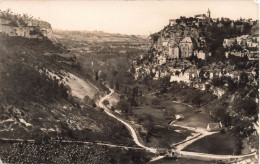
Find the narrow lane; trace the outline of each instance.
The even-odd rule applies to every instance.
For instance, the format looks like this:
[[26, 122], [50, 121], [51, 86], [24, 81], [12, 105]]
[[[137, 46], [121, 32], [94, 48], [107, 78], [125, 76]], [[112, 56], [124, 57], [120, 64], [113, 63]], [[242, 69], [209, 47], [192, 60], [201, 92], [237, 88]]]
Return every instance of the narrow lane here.
[[144, 145], [139, 141], [136, 133], [134, 129], [131, 125], [120, 118], [119, 118], [113, 114], [109, 108], [102, 104], [104, 103], [102, 103], [105, 99], [109, 99], [109, 98], [114, 92], [114, 90], [110, 88], [109, 87], [110, 92], [111, 93], [101, 98], [99, 102], [98, 101], [98, 106], [104, 109], [105, 112], [110, 116], [114, 118], [124, 124], [128, 129], [129, 130], [132, 137], [135, 143], [139, 146], [153, 153], [156, 153], [157, 149], [156, 148], [148, 147]]

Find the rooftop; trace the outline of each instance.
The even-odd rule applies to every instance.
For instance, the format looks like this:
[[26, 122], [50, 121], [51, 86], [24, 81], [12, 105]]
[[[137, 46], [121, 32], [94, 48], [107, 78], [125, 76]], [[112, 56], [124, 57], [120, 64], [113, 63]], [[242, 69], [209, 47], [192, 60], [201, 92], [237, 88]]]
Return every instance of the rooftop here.
[[185, 42], [192, 43], [192, 41], [190, 37], [186, 37], [180, 42]]

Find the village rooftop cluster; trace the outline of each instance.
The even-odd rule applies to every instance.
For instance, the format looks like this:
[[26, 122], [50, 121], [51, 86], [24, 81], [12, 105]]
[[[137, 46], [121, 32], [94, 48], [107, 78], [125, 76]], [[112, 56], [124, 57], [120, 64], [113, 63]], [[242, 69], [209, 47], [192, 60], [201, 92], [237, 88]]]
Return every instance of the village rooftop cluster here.
[[[254, 21], [251, 19], [240, 19], [235, 21], [227, 18], [216, 19], [212, 19], [210, 10], [208, 9], [207, 14], [200, 14], [190, 18], [182, 17], [179, 19], [173, 19], [169, 20], [169, 25], [164, 28], [163, 30], [150, 36], [148, 48], [150, 49], [150, 54], [145, 55], [141, 55], [140, 59], [135, 60], [130, 70], [136, 79], [144, 78], [148, 77], [157, 80], [166, 77], [170, 77], [170, 82], [183, 82], [192, 87], [202, 90], [210, 90], [219, 97], [223, 95], [229, 86], [235, 83], [239, 83], [243, 77], [248, 78], [248, 84], [254, 86], [258, 86], [257, 68], [252, 66], [242, 70], [236, 66], [226, 64], [229, 62], [229, 58], [236, 58], [236, 60], [248, 61], [247, 66], [253, 61], [258, 61], [259, 47], [259, 39], [258, 35], [242, 35], [246, 31], [247, 26], [252, 26], [258, 24], [258, 20]], [[211, 49], [209, 45], [210, 39], [205, 33], [207, 29], [213, 26], [218, 29], [222, 29], [225, 24], [231, 31], [235, 31], [236, 33], [241, 35], [232, 38], [226, 38], [222, 39], [221, 44], [219, 48], [223, 50], [224, 61], [218, 62], [209, 62], [207, 61], [212, 55]], [[220, 86], [217, 81], [222, 81]]]

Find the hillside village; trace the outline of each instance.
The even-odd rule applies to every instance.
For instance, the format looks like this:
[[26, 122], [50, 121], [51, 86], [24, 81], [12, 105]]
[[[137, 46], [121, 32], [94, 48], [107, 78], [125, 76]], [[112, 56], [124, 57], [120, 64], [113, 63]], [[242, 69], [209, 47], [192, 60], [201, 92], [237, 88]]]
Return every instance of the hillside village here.
[[[205, 14], [198, 14], [193, 17], [181, 17], [177, 19], [170, 19], [169, 24], [160, 31], [149, 36], [148, 40], [144, 37], [136, 35], [111, 34], [99, 31], [65, 31], [59, 30], [53, 31], [50, 24], [27, 15], [14, 14], [9, 10], [0, 12], [0, 56], [2, 84], [0, 90], [0, 100], [4, 102], [0, 107], [2, 111], [1, 133], [0, 162], [26, 162], [69, 163], [73, 162], [102, 163], [123, 163], [127, 161], [131, 163], [146, 163], [150, 160], [161, 156], [166, 157], [173, 156], [172, 161], [184, 160], [180, 163], [194, 162], [207, 159], [205, 163], [233, 161], [238, 161], [248, 155], [257, 161], [259, 126], [258, 110], [259, 102], [259, 82], [258, 71], [259, 53], [258, 20], [247, 19], [231, 20], [227, 18], [212, 18], [209, 8]], [[189, 155], [185, 156], [185, 152], [192, 153]], [[204, 159], [200, 156], [204, 153]]]
[[[207, 14], [200, 14], [190, 18], [182, 17], [179, 19], [173, 19], [169, 20], [169, 24], [164, 29], [157, 33], [150, 35], [149, 40], [149, 46], [150, 52], [146, 55], [141, 55], [139, 60], [134, 61], [132, 68], [130, 70], [134, 75], [136, 79], [151, 77], [155, 80], [166, 77], [170, 77], [170, 81], [184, 82], [190, 86], [202, 90], [211, 90], [216, 96], [221, 97], [225, 93], [231, 80], [235, 83], [241, 81], [243, 75], [247, 75], [250, 85], [257, 87], [258, 85], [258, 76], [257, 78], [258, 67], [248, 67], [248, 69], [242, 70], [235, 65], [225, 64], [233, 60], [238, 60], [249, 65], [255, 61], [258, 61], [259, 38], [257, 33], [254, 34], [246, 28], [250, 28], [259, 22], [248, 19], [249, 20], [242, 19], [234, 21], [227, 18], [216, 19], [212, 19], [210, 11], [208, 8]], [[227, 34], [217, 48], [212, 48], [212, 40], [209, 36], [214, 34], [207, 34], [209, 29], [213, 27], [222, 30], [224, 25], [228, 27], [235, 37], [227, 38], [231, 36]], [[219, 55], [219, 49], [221, 50], [221, 54], [222, 59], [221, 61], [215, 60], [217, 55]], [[223, 85], [215, 85], [219, 78], [223, 81]]]

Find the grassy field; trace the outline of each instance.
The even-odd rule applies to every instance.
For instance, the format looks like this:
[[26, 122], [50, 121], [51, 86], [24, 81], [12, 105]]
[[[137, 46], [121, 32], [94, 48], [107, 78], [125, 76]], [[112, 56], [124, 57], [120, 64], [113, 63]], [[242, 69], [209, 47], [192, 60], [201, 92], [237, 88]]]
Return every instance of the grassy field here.
[[[171, 125], [168, 124], [173, 120], [167, 119], [165, 119], [165, 115], [164, 112], [166, 107], [169, 111], [174, 110], [176, 109], [171, 108], [173, 104], [170, 100], [166, 100], [166, 101], [162, 99], [159, 100], [164, 104], [160, 106], [155, 106], [152, 102], [155, 98], [154, 96], [150, 95], [146, 95], [145, 98], [145, 102], [141, 105], [140, 105], [136, 108], [133, 109], [133, 116], [130, 116], [130, 119], [140, 125], [144, 125], [147, 118], [152, 118], [153, 122], [153, 128], [149, 131], [149, 135], [148, 140], [146, 133], [141, 130], [139, 132], [141, 137], [147, 146], [156, 147], [168, 147], [168, 146], [186, 139], [191, 133], [191, 131], [182, 128], [169, 126]], [[182, 109], [178, 110], [181, 111]]]
[[[160, 120], [165, 120], [163, 109], [171, 110], [175, 110], [176, 114], [180, 114], [184, 116], [184, 119], [180, 121], [177, 121], [176, 124], [193, 127], [207, 128], [207, 124], [211, 122], [211, 120], [208, 114], [202, 110], [202, 112], [198, 113], [194, 112], [199, 108], [194, 107], [190, 107], [184, 104], [178, 103], [176, 103], [170, 100], [158, 99], [162, 102], [162, 106], [161, 108], [153, 106], [152, 103], [153, 99], [157, 98], [155, 97], [150, 95], [146, 95], [144, 96], [146, 101], [141, 105], [134, 109], [133, 108], [133, 113], [139, 115], [148, 114], [152, 115], [155, 119]], [[170, 120], [166, 122], [168, 124]]]
[[[150, 136], [149, 141], [145, 143], [147, 146], [154, 147], [166, 147], [169, 145], [174, 144], [172, 143], [177, 143], [181, 141], [186, 139], [191, 133], [190, 131], [183, 129], [170, 127], [166, 128], [158, 127], [156, 127], [152, 129], [150, 133], [151, 133]], [[145, 136], [144, 134], [140, 136], [145, 140]], [[175, 131], [175, 130], [179, 130], [181, 131], [180, 133]], [[140, 134], [142, 134], [141, 132]]]
[[232, 155], [234, 151], [235, 145], [235, 141], [232, 137], [225, 134], [216, 133], [218, 134], [214, 134], [201, 139], [195, 142], [184, 149], [184, 151], [189, 151], [196, 152], [213, 154], [226, 155]]
[[159, 119], [164, 119], [163, 112], [162, 110], [158, 108], [154, 108], [148, 105], [141, 105], [143, 106], [139, 106], [133, 110], [133, 113], [138, 115], [147, 114], [151, 114], [154, 118]]
[[202, 111], [203, 112], [197, 113], [195, 111], [197, 108], [192, 107], [192, 108], [186, 105], [172, 102], [172, 104], [171, 104], [176, 110], [177, 111], [176, 114], [180, 114], [184, 116], [184, 119], [175, 123], [178, 125], [182, 125], [191, 127], [195, 127], [206, 128], [209, 122], [210, 123], [211, 121], [210, 116]]

